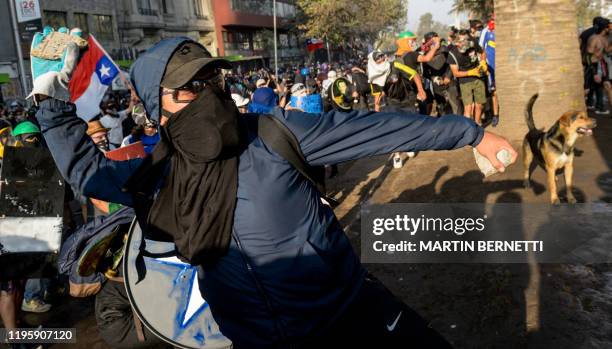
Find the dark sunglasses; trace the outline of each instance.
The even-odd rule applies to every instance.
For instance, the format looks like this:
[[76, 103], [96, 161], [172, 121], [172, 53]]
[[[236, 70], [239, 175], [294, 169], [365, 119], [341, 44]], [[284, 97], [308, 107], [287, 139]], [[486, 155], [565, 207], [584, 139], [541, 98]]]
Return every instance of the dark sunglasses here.
[[172, 94], [173, 102], [178, 103], [189, 103], [193, 101], [193, 99], [187, 100], [182, 100], [178, 98], [180, 91], [187, 91], [194, 94], [197, 94], [203, 91], [207, 86], [212, 85], [220, 85], [224, 78], [221, 69], [216, 68], [212, 71], [203, 78], [197, 78], [190, 81], [186, 84], [178, 89], [172, 90], [163, 91], [161, 95], [167, 95]]

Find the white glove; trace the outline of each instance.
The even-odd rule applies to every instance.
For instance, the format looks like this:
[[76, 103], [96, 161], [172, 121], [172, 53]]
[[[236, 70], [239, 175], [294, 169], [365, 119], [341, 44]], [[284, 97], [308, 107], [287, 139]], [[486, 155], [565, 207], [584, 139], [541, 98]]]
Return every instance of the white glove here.
[[[80, 38], [81, 30], [77, 28], [71, 30], [69, 34], [67, 28], [63, 27], [56, 32], [50, 27], [45, 27], [42, 33], [35, 33], [31, 47], [31, 68], [33, 80], [33, 89], [28, 97], [45, 96], [64, 101], [70, 101], [69, 83], [71, 75], [78, 62], [80, 49], [76, 42], [67, 35], [73, 35]], [[60, 44], [56, 45], [61, 51], [59, 58], [41, 57], [41, 45], [44, 45], [44, 39], [54, 35], [58, 37]], [[34, 98], [36, 102], [39, 98]], [[58, 33], [64, 35], [56, 35]]]

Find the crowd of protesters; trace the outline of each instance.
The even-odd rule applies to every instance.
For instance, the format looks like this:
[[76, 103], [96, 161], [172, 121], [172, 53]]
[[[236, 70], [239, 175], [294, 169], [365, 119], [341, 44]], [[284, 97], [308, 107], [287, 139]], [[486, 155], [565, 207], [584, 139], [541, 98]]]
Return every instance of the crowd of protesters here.
[[[311, 113], [325, 112], [334, 109], [342, 111], [356, 110], [417, 112], [424, 115], [439, 116], [451, 114], [464, 115], [482, 126], [497, 126], [499, 119], [499, 108], [495, 85], [495, 23], [492, 17], [484, 26], [481, 20], [472, 20], [468, 29], [451, 28], [448, 33], [429, 32], [420, 38], [410, 31], [399, 33], [393, 50], [376, 49], [371, 52], [364, 52], [353, 59], [344, 62], [304, 64], [280, 69], [277, 77], [265, 69], [240, 75], [229, 72], [227, 79], [234, 101], [243, 112], [268, 113], [273, 108], [297, 109]], [[403, 165], [400, 155], [396, 154], [393, 166], [399, 168]]]

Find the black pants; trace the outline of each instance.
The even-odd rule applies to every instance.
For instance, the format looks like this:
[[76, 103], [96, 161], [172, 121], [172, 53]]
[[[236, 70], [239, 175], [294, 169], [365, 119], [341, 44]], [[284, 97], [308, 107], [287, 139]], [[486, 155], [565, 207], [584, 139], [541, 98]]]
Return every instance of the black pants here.
[[368, 101], [368, 95], [360, 95], [359, 98], [358, 103], [354, 104], [353, 106], [353, 110], [367, 111], [369, 110]]
[[145, 341], [142, 342], [138, 340], [133, 312], [123, 282], [107, 281], [103, 286], [100, 292], [96, 295], [95, 304], [95, 314], [99, 332], [103, 340], [108, 343], [112, 348], [173, 348], [144, 327], [144, 333]]
[[416, 103], [416, 95], [412, 95], [404, 100], [398, 100], [390, 98], [386, 98], [386, 104], [382, 110], [382, 111], [387, 112], [404, 112], [415, 113], [417, 112]]
[[293, 347], [302, 349], [311, 348], [383, 348], [387, 349], [400, 348], [452, 348], [451, 344], [444, 339], [437, 331], [428, 326], [428, 322], [394, 295], [379, 281], [373, 277], [368, 276], [355, 300], [333, 326], [320, 337]]
[[435, 94], [435, 98], [439, 116], [451, 114], [462, 115], [463, 113], [461, 103], [458, 92], [458, 88], [455, 84], [451, 84], [451, 85], [445, 88], [434, 88]]
[[585, 88], [589, 89], [587, 96], [587, 105], [593, 106], [598, 110], [604, 110], [604, 89], [603, 82], [599, 83], [595, 82], [594, 76], [596, 75], [597, 69], [597, 64], [589, 64], [585, 69]]
[[604, 101], [604, 87], [602, 83], [597, 83], [593, 82], [590, 87], [587, 97], [587, 105], [593, 106], [598, 110], [605, 110]]

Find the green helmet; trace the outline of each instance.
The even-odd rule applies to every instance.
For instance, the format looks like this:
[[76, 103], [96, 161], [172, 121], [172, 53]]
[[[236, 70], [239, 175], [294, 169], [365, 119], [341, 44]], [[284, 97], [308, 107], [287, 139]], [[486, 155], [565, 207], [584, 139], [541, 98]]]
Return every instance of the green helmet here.
[[412, 39], [416, 39], [417, 37], [413, 32], [409, 31], [404, 31], [400, 33], [399, 32], [398, 38], [401, 39], [406, 39], [404, 38]]
[[12, 131], [13, 136], [16, 137], [25, 134], [40, 133], [40, 129], [33, 123], [29, 121], [24, 121], [20, 123], [19, 123]]

